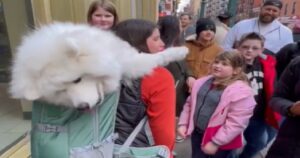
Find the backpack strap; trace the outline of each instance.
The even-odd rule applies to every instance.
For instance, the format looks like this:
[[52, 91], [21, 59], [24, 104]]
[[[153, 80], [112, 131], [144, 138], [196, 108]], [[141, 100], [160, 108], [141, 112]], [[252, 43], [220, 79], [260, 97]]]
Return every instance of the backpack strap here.
[[144, 126], [147, 120], [147, 116], [145, 116], [139, 123], [135, 128], [133, 131], [126, 140], [124, 144], [123, 144], [119, 150], [119, 153], [122, 153], [128, 149], [136, 137], [137, 135], [141, 130]]
[[150, 146], [156, 145], [155, 144], [154, 140], [150, 126], [148, 119], [147, 122], [145, 124], [144, 128], [148, 141]]
[[57, 125], [45, 124], [37, 123], [34, 128], [36, 130], [40, 132], [47, 133], [58, 133], [67, 132], [67, 128], [65, 126]]

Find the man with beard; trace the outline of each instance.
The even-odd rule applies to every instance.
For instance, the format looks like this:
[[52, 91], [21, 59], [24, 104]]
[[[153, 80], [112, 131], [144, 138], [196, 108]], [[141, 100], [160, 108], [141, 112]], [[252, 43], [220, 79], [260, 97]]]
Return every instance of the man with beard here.
[[264, 53], [268, 53], [275, 54], [285, 45], [293, 42], [293, 38], [291, 30], [279, 22], [277, 19], [279, 17], [282, 6], [282, 2], [279, 0], [266, 0], [261, 8], [259, 17], [243, 20], [234, 25], [230, 30], [225, 38], [224, 43], [223, 41], [222, 47], [226, 50], [230, 50], [234, 48], [240, 39], [243, 34], [251, 32], [256, 32], [262, 35], [266, 39], [265, 44], [265, 49]]
[[196, 29], [194, 25], [193, 27], [192, 19], [192, 15], [188, 13], [182, 13], [180, 16], [180, 22], [181, 28], [180, 41], [183, 45], [184, 43], [185, 39], [191, 35], [195, 34]]

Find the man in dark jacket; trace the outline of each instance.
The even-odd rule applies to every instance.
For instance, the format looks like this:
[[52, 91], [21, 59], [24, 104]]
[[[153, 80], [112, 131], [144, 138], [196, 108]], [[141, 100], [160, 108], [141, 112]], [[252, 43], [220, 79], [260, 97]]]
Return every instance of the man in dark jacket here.
[[280, 113], [286, 117], [281, 126], [279, 130], [278, 135], [275, 141], [271, 147], [268, 153], [266, 158], [299, 158], [300, 156], [300, 112], [300, 57], [296, 57], [287, 67], [284, 71], [279, 81], [276, 86], [274, 95], [271, 100], [271, 107], [276, 111]]

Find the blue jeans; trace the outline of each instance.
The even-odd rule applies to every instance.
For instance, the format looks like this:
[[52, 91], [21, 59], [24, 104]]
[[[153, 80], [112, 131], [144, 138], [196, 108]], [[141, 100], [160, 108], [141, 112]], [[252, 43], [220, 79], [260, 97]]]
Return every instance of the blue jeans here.
[[251, 158], [256, 155], [259, 151], [266, 147], [267, 144], [275, 137], [277, 132], [274, 128], [267, 124], [266, 123], [263, 119], [250, 119], [250, 120], [249, 124], [244, 133], [244, 137], [245, 137], [247, 143], [239, 157], [240, 158]]
[[192, 152], [192, 158], [229, 158], [229, 157], [231, 154], [232, 150], [218, 150], [216, 154], [214, 155], [208, 155], [204, 153], [201, 149], [201, 145], [203, 136], [203, 133], [200, 133], [195, 130], [194, 130], [191, 136]]

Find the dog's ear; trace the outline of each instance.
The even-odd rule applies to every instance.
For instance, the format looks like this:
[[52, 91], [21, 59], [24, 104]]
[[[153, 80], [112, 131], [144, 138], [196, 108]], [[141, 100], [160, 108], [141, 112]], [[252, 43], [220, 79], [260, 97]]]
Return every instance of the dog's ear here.
[[80, 49], [79, 49], [77, 41], [73, 40], [75, 39], [69, 38], [65, 38], [65, 42], [66, 42], [68, 48], [67, 53], [70, 57], [75, 57], [79, 55], [80, 53]]
[[24, 94], [25, 99], [32, 101], [35, 100], [39, 99], [41, 96], [39, 92], [38, 94], [38, 91], [34, 88], [29, 88], [31, 89], [27, 89]]

